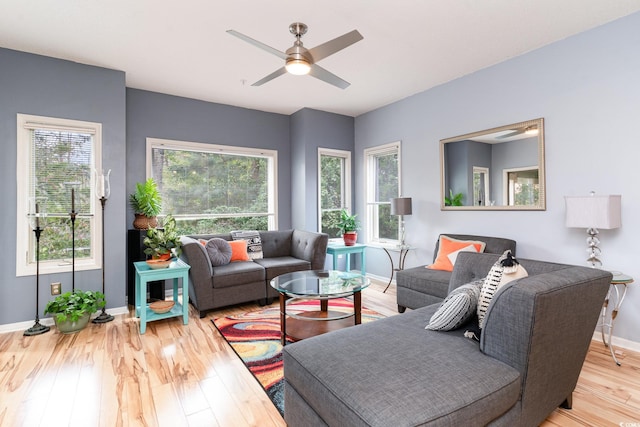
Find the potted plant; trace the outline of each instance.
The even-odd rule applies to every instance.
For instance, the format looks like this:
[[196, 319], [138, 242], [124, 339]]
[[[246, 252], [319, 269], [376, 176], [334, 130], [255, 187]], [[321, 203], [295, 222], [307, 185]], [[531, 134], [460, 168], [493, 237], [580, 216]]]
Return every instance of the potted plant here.
[[182, 244], [178, 232], [175, 218], [170, 214], [164, 219], [164, 226], [162, 229], [156, 228], [150, 228], [147, 232], [147, 236], [144, 238], [143, 242], [146, 247], [144, 253], [153, 259], [160, 260], [169, 260], [173, 255], [180, 256]]
[[352, 246], [356, 243], [357, 239], [357, 231], [360, 227], [360, 224], [356, 214], [351, 215], [345, 210], [347, 209], [342, 209], [340, 216], [340, 219], [337, 225], [342, 233], [345, 246]]
[[45, 314], [52, 314], [55, 323], [61, 333], [67, 334], [76, 332], [85, 328], [92, 314], [106, 305], [104, 294], [98, 291], [87, 291], [77, 290], [73, 292], [67, 292], [58, 296], [53, 300], [48, 302], [44, 311]]
[[451, 189], [450, 189], [449, 193], [449, 197], [445, 196], [444, 201], [445, 199], [445, 206], [462, 206], [463, 204], [462, 200], [464, 196], [463, 193], [458, 193], [454, 195]]
[[137, 183], [135, 192], [131, 194], [129, 200], [136, 217], [133, 224], [134, 228], [139, 229], [147, 229], [158, 226], [156, 217], [160, 214], [162, 207], [162, 200], [155, 181], [151, 177], [143, 183]]

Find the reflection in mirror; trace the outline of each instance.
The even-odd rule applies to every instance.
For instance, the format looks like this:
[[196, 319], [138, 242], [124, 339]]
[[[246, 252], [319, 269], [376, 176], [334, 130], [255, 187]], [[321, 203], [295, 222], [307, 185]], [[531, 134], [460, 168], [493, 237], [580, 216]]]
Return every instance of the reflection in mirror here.
[[542, 210], [546, 209], [545, 194], [544, 151], [544, 120], [540, 118], [450, 138], [440, 141], [441, 179], [441, 210]]

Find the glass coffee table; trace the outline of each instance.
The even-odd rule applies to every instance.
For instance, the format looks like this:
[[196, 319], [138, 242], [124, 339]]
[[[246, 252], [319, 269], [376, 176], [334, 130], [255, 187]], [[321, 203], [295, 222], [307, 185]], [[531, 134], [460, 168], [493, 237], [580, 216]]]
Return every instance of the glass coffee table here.
[[[370, 285], [370, 280], [358, 273], [330, 270], [308, 270], [289, 273], [278, 276], [271, 280], [270, 285], [279, 292], [281, 333], [281, 342], [284, 347], [287, 336], [295, 341], [361, 323], [361, 291]], [[307, 311], [295, 313], [291, 312], [287, 313], [287, 305], [298, 300], [320, 300], [320, 310]], [[353, 313], [329, 310], [328, 300], [353, 296]]]

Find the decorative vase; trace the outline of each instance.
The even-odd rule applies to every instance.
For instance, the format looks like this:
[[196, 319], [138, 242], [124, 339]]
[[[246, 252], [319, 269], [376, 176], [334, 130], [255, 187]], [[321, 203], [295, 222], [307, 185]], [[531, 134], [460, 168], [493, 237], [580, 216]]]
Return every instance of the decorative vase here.
[[90, 317], [90, 313], [86, 313], [76, 321], [72, 321], [68, 319], [65, 321], [58, 321], [54, 315], [53, 319], [59, 331], [64, 334], [70, 334], [75, 333], [85, 328], [89, 321]]
[[343, 238], [345, 246], [354, 246], [357, 240], [357, 232], [353, 231], [349, 231], [351, 232], [346, 232], [343, 234]]
[[135, 213], [135, 219], [133, 225], [135, 229], [144, 230], [157, 227], [157, 217], [149, 217], [143, 214]]

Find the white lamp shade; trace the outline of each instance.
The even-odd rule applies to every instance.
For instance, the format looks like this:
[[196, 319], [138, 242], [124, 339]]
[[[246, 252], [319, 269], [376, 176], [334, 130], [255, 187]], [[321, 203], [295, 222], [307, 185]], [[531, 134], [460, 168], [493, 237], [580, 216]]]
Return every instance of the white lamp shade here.
[[390, 200], [391, 204], [391, 215], [412, 215], [412, 199], [409, 197], [400, 197], [398, 198], [393, 198]]
[[575, 228], [584, 228], [613, 229], [621, 227], [621, 195], [609, 195], [603, 196], [594, 195], [590, 196], [579, 196], [581, 197], [569, 196], [565, 196], [566, 206], [566, 227]]

